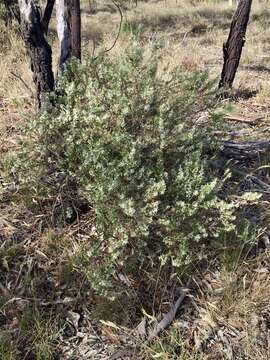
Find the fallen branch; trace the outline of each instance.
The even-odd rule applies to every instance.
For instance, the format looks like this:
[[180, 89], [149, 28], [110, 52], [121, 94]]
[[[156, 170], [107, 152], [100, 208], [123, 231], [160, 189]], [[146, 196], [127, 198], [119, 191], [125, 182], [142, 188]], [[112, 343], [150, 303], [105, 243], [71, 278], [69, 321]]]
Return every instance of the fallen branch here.
[[209, 160], [208, 162], [211, 166], [216, 168], [219, 169], [226, 170], [224, 169], [229, 169], [233, 175], [247, 179], [249, 179], [254, 183], [260, 187], [264, 192], [265, 193], [269, 193], [270, 195], [270, 185], [269, 185], [255, 176], [240, 170], [232, 166], [228, 166], [221, 161], [219, 161]]
[[226, 120], [238, 122], [242, 123], [246, 123], [252, 125], [256, 125], [260, 120], [264, 119], [264, 116], [260, 116], [253, 118], [248, 118], [240, 116], [235, 115], [227, 115], [223, 118]]
[[[180, 289], [180, 295], [175, 303], [171, 308], [169, 312], [165, 314], [161, 321], [158, 323], [156, 325], [149, 334], [145, 342], [151, 341], [170, 325], [174, 319], [178, 310], [182, 303], [185, 298], [189, 288]], [[121, 358], [123, 358], [128, 355], [130, 356], [135, 354], [136, 349], [132, 348], [126, 348], [122, 350], [116, 351], [110, 358], [110, 360], [115, 360]], [[135, 332], [139, 333], [140, 337], [146, 337], [146, 318], [144, 317], [142, 321], [137, 328]], [[190, 281], [188, 281], [187, 287], [189, 287]], [[144, 343], [143, 341], [139, 343], [142, 345]]]
[[185, 289], [186, 290], [181, 289], [181, 294], [174, 305], [172, 307], [170, 311], [166, 314], [164, 316], [162, 319], [154, 328], [149, 334], [147, 341], [151, 341], [170, 325], [174, 319], [179, 308], [186, 296], [187, 290]]
[[[220, 143], [221, 147], [219, 151], [220, 155], [228, 159], [240, 160], [247, 159], [255, 159], [264, 154], [268, 151], [270, 151], [270, 141], [268, 140], [254, 141], [250, 141], [238, 143], [231, 141], [227, 141], [221, 140]], [[206, 153], [212, 152], [206, 144], [205, 149]]]
[[253, 102], [252, 105], [253, 106], [260, 107], [269, 108], [269, 104], [262, 104]]

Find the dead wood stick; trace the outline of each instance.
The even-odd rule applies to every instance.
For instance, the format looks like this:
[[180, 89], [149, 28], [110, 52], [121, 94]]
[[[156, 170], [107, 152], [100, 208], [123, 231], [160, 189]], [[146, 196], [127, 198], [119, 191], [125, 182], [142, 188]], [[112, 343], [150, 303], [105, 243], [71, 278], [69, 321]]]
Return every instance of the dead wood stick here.
[[172, 307], [168, 313], [166, 313], [162, 319], [154, 328], [150, 333], [148, 337], [147, 341], [151, 341], [152, 340], [157, 336], [171, 324], [175, 317], [176, 313], [186, 296], [187, 290], [185, 290], [181, 289], [181, 294], [174, 305]]
[[[231, 141], [221, 140], [219, 141], [220, 145], [219, 154], [224, 157], [228, 159], [233, 159], [237, 160], [258, 158], [260, 155], [264, 154], [268, 151], [270, 151], [270, 141], [268, 140], [252, 141], [248, 141], [240, 143], [235, 142]], [[206, 144], [204, 148], [206, 153], [212, 152]]]
[[224, 140], [226, 141], [221, 141], [223, 146], [227, 148], [232, 148], [237, 150], [252, 151], [261, 151], [270, 150], [270, 141], [268, 140], [254, 141], [250, 141], [239, 143], [237, 143], [232, 141], [228, 141]]
[[254, 118], [246, 118], [241, 116], [233, 115], [227, 115], [223, 118], [230, 121], [233, 121], [238, 122], [245, 123], [253, 125], [255, 125], [261, 120], [265, 118], [263, 116], [259, 116]]
[[269, 108], [270, 106], [269, 104], [262, 104], [253, 102], [252, 105], [253, 106], [260, 107]]
[[[227, 157], [236, 158], [245, 158], [255, 157], [262, 153], [270, 151], [270, 141], [264, 139], [256, 141], [236, 142], [229, 140], [221, 140], [217, 140], [220, 145], [220, 149], [219, 152]], [[211, 153], [211, 148], [205, 143], [204, 148], [205, 153]]]
[[263, 181], [253, 175], [250, 174], [235, 168], [236, 167], [228, 166], [220, 161], [209, 160], [208, 163], [212, 166], [216, 168], [226, 170], [224, 169], [229, 169], [233, 175], [244, 178], [249, 179], [259, 186], [265, 193], [269, 193], [270, 195], [270, 185], [269, 185]]

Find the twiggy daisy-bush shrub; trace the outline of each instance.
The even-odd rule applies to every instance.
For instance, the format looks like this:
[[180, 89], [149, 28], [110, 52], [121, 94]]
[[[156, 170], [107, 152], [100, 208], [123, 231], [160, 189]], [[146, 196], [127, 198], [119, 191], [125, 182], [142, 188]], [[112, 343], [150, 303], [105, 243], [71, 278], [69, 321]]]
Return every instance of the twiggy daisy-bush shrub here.
[[218, 197], [219, 181], [211, 176], [202, 152], [202, 145], [209, 135], [211, 120], [204, 126], [196, 124], [198, 119], [206, 111], [214, 112], [216, 104], [212, 83], [204, 72], [189, 73], [178, 70], [164, 76], [158, 76], [155, 60], [144, 62], [141, 52], [137, 50], [129, 53], [122, 59], [113, 60], [108, 57], [91, 60], [85, 65], [71, 63], [59, 83], [59, 95], [54, 100], [54, 106], [49, 107], [37, 118], [31, 122], [28, 131], [28, 142], [21, 156], [21, 163], [31, 171], [26, 180], [34, 179], [39, 185], [49, 176], [60, 174], [65, 180], [70, 179], [82, 192], [94, 211], [94, 222], [98, 236], [89, 243], [89, 249], [81, 258], [82, 266], [94, 288], [100, 291], [113, 287], [115, 274], [119, 271], [131, 277], [152, 260], [155, 265], [166, 264], [176, 268], [197, 258], [203, 256], [204, 246], [214, 239], [218, 239], [222, 234], [233, 230], [233, 206]]

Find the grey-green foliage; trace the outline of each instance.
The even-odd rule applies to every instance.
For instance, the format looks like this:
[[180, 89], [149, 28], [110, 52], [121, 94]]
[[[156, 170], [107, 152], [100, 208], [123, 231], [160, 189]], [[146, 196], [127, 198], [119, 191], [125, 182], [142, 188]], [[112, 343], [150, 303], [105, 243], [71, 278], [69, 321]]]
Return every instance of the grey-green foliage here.
[[130, 276], [151, 263], [172, 265], [176, 268], [193, 260], [203, 256], [204, 247], [212, 239], [218, 239], [220, 235], [233, 230], [233, 206], [218, 197], [219, 181], [211, 175], [202, 154], [202, 144], [207, 138], [212, 124], [210, 120], [203, 126], [195, 123], [202, 113], [214, 111], [217, 104], [212, 83], [205, 72], [186, 73], [180, 69], [158, 77], [156, 61], [150, 60], [144, 61], [140, 50], [130, 51], [123, 59], [98, 58], [83, 65], [71, 63], [59, 83], [59, 96], [54, 99], [55, 104], [30, 123], [28, 137], [29, 141], [21, 155], [20, 166], [25, 165], [23, 173], [25, 178], [28, 168], [27, 185], [32, 178], [41, 185], [43, 180], [58, 174], [76, 184], [92, 206], [94, 213], [94, 223], [98, 235], [89, 244], [89, 250], [82, 256], [81, 265], [96, 289], [102, 291], [114, 286], [113, 279], [118, 270]]

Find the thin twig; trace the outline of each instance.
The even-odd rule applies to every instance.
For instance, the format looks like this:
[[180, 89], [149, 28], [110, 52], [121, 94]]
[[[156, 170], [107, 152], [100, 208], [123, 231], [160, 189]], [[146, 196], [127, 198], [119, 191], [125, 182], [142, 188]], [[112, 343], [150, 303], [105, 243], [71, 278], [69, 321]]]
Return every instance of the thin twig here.
[[92, 39], [93, 43], [92, 56], [94, 58], [96, 47], [96, 42], [94, 38]]
[[187, 36], [190, 32], [191, 31], [187, 31], [187, 33], [186, 31], [183, 37], [182, 42], [184, 42]]
[[264, 119], [264, 116], [259, 116], [255, 118], [247, 118], [235, 115], [231, 115], [227, 114], [224, 118], [225, 120], [238, 122], [242, 123], [246, 123], [252, 125], [256, 125], [260, 120]]
[[32, 98], [35, 98], [35, 95], [33, 91], [32, 90], [20, 75], [17, 74], [12, 71], [10, 73], [16, 78], [20, 80], [28, 91], [30, 92]]

